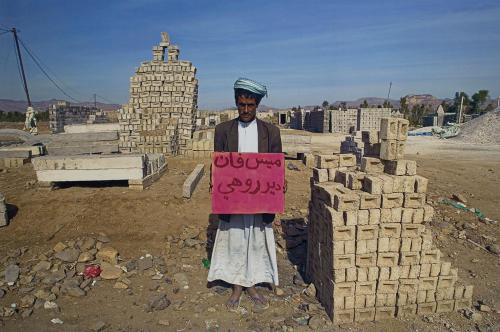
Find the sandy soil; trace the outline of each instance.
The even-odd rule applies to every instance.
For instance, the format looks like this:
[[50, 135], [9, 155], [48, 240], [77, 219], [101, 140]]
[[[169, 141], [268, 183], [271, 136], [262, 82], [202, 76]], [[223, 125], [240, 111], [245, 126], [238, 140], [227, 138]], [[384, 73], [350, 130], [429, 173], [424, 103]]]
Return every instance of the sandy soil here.
[[[23, 318], [19, 315], [0, 319], [0, 331], [79, 331], [91, 329], [98, 320], [107, 323], [106, 331], [199, 331], [219, 325], [219, 331], [285, 331], [283, 325], [296, 331], [309, 331], [311, 327], [298, 325], [302, 317], [315, 317], [319, 323], [317, 330], [388, 331], [491, 331], [500, 329], [499, 301], [500, 287], [499, 257], [472, 244], [469, 239], [484, 247], [498, 242], [500, 235], [498, 224], [488, 224], [480, 221], [470, 213], [462, 212], [438, 202], [440, 198], [459, 192], [466, 196], [469, 206], [478, 208], [493, 220], [500, 220], [498, 197], [500, 190], [500, 158], [498, 152], [477, 146], [466, 149], [456, 145], [443, 146], [410, 141], [408, 158], [418, 160], [418, 174], [430, 178], [430, 198], [438, 212], [434, 221], [427, 225], [434, 233], [436, 243], [453, 266], [459, 268], [459, 277], [475, 286], [474, 302], [482, 301], [493, 309], [490, 313], [481, 312], [482, 320], [475, 322], [458, 313], [441, 314], [405, 320], [395, 319], [381, 322], [349, 325], [339, 327], [330, 323], [317, 300], [302, 294], [303, 287], [292, 282], [295, 274], [303, 268], [306, 243], [302, 243], [293, 249], [286, 250], [286, 242], [281, 235], [287, 225], [302, 221], [307, 213], [310, 171], [298, 161], [287, 161], [299, 167], [298, 171], [287, 170], [288, 190], [286, 197], [286, 213], [278, 217], [276, 226], [279, 256], [280, 288], [285, 293], [281, 297], [264, 288], [260, 290], [270, 299], [271, 308], [263, 313], [253, 313], [251, 304], [246, 296], [241, 303], [244, 310], [238, 314], [227, 312], [223, 307], [230, 290], [220, 287], [209, 288], [206, 282], [207, 271], [201, 262], [208, 255], [204, 245], [186, 246], [183, 240], [192, 237], [210, 243], [215, 224], [210, 217], [210, 202], [206, 175], [191, 200], [181, 198], [181, 185], [196, 164], [202, 162], [208, 165], [209, 161], [178, 158], [169, 158], [169, 170], [147, 190], [140, 192], [130, 190], [125, 186], [71, 186], [52, 191], [43, 190], [26, 183], [36, 178], [30, 164], [0, 173], [0, 191], [5, 194], [13, 217], [10, 226], [0, 229], [0, 272], [13, 249], [27, 247], [26, 260], [45, 252], [61, 241], [75, 240], [80, 237], [105, 233], [124, 261], [147, 254], [163, 258], [167, 266], [166, 279], [154, 280], [148, 275], [130, 275], [131, 284], [128, 290], [114, 289], [112, 281], [99, 280], [85, 297], [60, 296], [56, 301], [60, 308], [59, 313], [37, 308], [30, 317]], [[150, 297], [163, 291], [173, 303], [166, 310], [150, 313], [145, 312], [144, 305]], [[0, 284], [8, 292], [0, 301], [0, 308], [19, 301], [19, 296]], [[190, 282], [186, 290], [170, 280], [175, 273], [184, 273]], [[56, 317], [65, 322], [61, 326], [49, 321]]]

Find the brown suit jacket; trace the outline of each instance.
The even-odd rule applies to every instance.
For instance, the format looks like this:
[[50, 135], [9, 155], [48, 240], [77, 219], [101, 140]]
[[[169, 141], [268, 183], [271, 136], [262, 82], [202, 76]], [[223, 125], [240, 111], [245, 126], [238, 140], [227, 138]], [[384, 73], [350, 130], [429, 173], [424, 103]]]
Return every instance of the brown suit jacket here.
[[[216, 126], [215, 130], [214, 145], [214, 152], [238, 152], [238, 118], [224, 122]], [[282, 153], [282, 146], [279, 128], [271, 124], [258, 119], [257, 118], [258, 144], [258, 153]], [[273, 214], [263, 214], [263, 218], [264, 222], [273, 222], [275, 215]], [[219, 218], [225, 221], [229, 221], [230, 215], [220, 215]]]

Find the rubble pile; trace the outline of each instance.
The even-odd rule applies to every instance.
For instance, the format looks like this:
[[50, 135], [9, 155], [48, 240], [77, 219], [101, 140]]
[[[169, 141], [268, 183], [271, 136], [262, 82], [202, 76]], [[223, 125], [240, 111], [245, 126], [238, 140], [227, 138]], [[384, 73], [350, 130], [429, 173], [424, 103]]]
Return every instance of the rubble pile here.
[[337, 323], [347, 323], [357, 321], [371, 321], [397, 317], [446, 312], [471, 307], [473, 286], [461, 285], [457, 277], [457, 269], [452, 268], [450, 263], [442, 260], [440, 251], [433, 245], [431, 232], [425, 228], [425, 223], [432, 220], [434, 212], [433, 207], [426, 203], [427, 179], [418, 175], [416, 161], [402, 160], [409, 122], [403, 119], [388, 118], [381, 121], [380, 140], [380, 158], [368, 157], [361, 158], [361, 166], [356, 166], [355, 154], [315, 155], [315, 166], [311, 180], [311, 196], [309, 211], [307, 274], [317, 289], [317, 295], [332, 320]]
[[460, 128], [460, 132], [454, 139], [464, 142], [482, 144], [500, 144], [500, 107], [463, 124]]

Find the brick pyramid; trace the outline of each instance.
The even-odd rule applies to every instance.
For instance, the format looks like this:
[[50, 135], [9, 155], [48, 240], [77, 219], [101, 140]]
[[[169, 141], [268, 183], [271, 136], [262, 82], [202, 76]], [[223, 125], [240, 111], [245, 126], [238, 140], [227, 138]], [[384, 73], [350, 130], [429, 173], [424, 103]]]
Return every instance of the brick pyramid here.
[[450, 263], [442, 260], [440, 250], [433, 246], [431, 231], [425, 228], [425, 223], [433, 219], [434, 208], [426, 203], [427, 179], [416, 174], [416, 162], [402, 159], [407, 136], [408, 120], [393, 118], [383, 118], [380, 131], [363, 136], [370, 142], [380, 145], [380, 158], [368, 157], [361, 158], [361, 165], [357, 167], [355, 154], [315, 155], [309, 207], [307, 274], [316, 287], [319, 300], [334, 323], [348, 323], [358, 321], [370, 321], [421, 314], [448, 312], [471, 306], [473, 286], [463, 286], [457, 278], [457, 269], [453, 269]]

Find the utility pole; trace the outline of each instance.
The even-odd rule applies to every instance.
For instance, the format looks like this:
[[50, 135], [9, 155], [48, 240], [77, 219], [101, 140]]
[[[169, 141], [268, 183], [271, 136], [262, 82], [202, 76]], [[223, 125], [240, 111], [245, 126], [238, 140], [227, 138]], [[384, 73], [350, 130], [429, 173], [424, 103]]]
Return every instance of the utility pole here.
[[392, 81], [391, 80], [388, 93], [387, 98], [388, 101], [389, 99], [392, 85]]
[[94, 93], [93, 97], [94, 95], [94, 108], [98, 109], [97, 108], [96, 99], [96, 94]]
[[16, 28], [13, 28], [10, 30], [13, 34], [16, 46], [21, 72], [23, 81], [23, 84], [28, 104], [31, 108], [32, 104], [30, 98], [26, 79], [24, 69], [22, 58], [20, 50]]
[[462, 115], [462, 110], [463, 106], [464, 96], [462, 96], [461, 99], [459, 114], [459, 116], [457, 120], [458, 125], [459, 124], [461, 123]]

